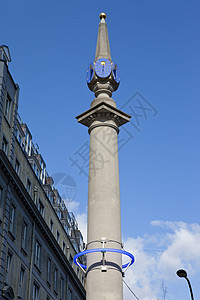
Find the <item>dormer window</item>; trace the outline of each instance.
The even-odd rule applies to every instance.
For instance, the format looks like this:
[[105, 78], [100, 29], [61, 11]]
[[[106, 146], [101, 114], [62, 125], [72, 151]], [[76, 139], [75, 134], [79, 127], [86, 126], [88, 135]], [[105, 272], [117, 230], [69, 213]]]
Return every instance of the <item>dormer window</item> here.
[[8, 46], [4, 45], [0, 46], [0, 59], [6, 62], [7, 66], [9, 61], [10, 62], [11, 62], [11, 58], [10, 53]]

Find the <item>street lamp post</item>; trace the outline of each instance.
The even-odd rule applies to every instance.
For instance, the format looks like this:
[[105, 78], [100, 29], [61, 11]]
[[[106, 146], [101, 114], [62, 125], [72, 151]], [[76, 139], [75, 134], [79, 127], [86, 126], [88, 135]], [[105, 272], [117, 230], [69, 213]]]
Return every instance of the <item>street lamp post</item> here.
[[187, 276], [187, 272], [183, 269], [181, 269], [177, 271], [176, 274], [180, 277], [184, 277], [187, 281], [190, 291], [191, 297], [192, 300], [194, 300], [193, 293], [192, 289], [191, 284]]

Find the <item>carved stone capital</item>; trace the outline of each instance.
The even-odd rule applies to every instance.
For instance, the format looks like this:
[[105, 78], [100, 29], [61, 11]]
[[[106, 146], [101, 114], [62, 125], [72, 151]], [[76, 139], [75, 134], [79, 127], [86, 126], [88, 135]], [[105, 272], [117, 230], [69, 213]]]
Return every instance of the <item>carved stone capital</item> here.
[[93, 125], [94, 127], [101, 126], [104, 124], [103, 126], [110, 126], [115, 127], [116, 131], [118, 129], [117, 128], [130, 121], [131, 116], [118, 109], [111, 105], [105, 102], [101, 102], [96, 105], [94, 105], [88, 110], [81, 114], [76, 117], [78, 122], [88, 127], [90, 132]]

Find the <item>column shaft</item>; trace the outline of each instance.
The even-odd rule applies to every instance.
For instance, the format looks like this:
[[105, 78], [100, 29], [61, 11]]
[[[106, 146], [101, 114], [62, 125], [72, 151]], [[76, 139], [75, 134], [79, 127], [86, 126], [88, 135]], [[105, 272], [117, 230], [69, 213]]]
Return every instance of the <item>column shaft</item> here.
[[[90, 152], [89, 175], [88, 210], [88, 249], [98, 248], [102, 248], [103, 244], [101, 241], [102, 238], [106, 238], [105, 248], [113, 248], [121, 249], [121, 224], [119, 178], [118, 155], [118, 140], [117, 136], [118, 126], [111, 120], [98, 120], [91, 124], [90, 128]], [[87, 300], [122, 300], [122, 284], [121, 261], [121, 254], [106, 252], [105, 257], [106, 272], [102, 272], [102, 253], [94, 253], [88, 254], [87, 261], [88, 272], [87, 275]]]

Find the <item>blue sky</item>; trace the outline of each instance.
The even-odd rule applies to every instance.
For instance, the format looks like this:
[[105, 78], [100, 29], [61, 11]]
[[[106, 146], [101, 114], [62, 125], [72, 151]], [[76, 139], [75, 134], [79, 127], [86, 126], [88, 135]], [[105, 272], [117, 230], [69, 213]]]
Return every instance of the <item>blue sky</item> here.
[[[121, 73], [121, 82], [118, 91], [112, 94], [119, 108], [124, 107], [124, 111], [129, 112], [129, 105], [124, 105], [132, 97], [129, 103], [133, 104], [137, 94], [146, 106], [154, 108], [145, 116], [139, 117], [138, 130], [131, 123], [124, 126], [127, 132], [121, 130], [121, 135], [126, 139], [128, 133], [132, 138], [119, 151], [121, 201], [122, 205], [122, 231], [124, 240], [133, 253], [137, 253], [136, 262], [127, 276], [127, 280], [140, 299], [153, 299], [160, 296], [159, 288], [160, 280], [164, 279], [168, 289], [167, 299], [172, 300], [177, 298], [188, 299], [187, 283], [176, 277], [175, 272], [178, 268], [185, 267], [190, 274], [196, 296], [200, 293], [199, 283], [200, 239], [199, 203], [200, 187], [199, 183], [200, 173], [200, 144], [199, 140], [200, 124], [199, 118], [200, 104], [200, 91], [199, 87], [200, 71], [200, 18], [200, 1], [179, 0], [85, 1], [12, 1], [8, 0], [3, 3], [1, 17], [1, 43], [9, 46], [12, 58], [9, 69], [20, 88], [19, 112], [23, 121], [27, 123], [32, 134], [47, 164], [48, 174], [64, 172], [73, 178], [77, 188], [76, 196], [72, 204], [82, 227], [84, 226], [87, 202], [87, 176], [79, 174], [78, 168], [72, 167], [69, 157], [75, 157], [77, 152], [89, 139], [87, 128], [77, 123], [75, 116], [88, 109], [94, 96], [86, 86], [86, 68], [94, 59], [100, 12], [106, 11], [112, 59], [117, 62]], [[124, 299], [133, 299], [128, 291]], [[143, 268], [149, 271], [141, 274]], [[175, 263], [166, 264], [167, 260]]]

